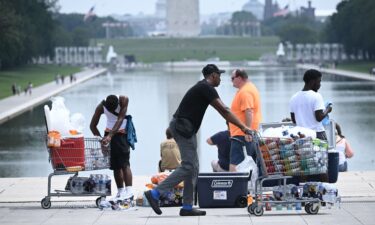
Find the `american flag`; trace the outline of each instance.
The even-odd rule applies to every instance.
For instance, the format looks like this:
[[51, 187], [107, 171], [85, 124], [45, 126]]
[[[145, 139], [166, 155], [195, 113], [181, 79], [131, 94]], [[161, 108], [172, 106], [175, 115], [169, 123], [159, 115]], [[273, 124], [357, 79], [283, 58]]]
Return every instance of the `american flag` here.
[[289, 12], [289, 5], [287, 5], [282, 9], [281, 9], [273, 14], [273, 17], [286, 16]]
[[86, 15], [85, 15], [83, 20], [86, 21], [90, 19], [91, 18], [96, 16], [94, 12], [95, 6], [93, 6], [93, 8], [92, 6]]

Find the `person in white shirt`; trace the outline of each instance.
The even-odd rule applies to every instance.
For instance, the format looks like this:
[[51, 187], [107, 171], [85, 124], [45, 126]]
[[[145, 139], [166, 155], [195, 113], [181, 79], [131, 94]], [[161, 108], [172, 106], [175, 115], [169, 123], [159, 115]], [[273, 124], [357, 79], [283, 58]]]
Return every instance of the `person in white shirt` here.
[[336, 133], [335, 131], [336, 137], [336, 151], [338, 151], [339, 155], [339, 172], [344, 172], [348, 171], [347, 158], [352, 158], [354, 155], [354, 153], [351, 147], [351, 146], [343, 134], [342, 134], [340, 125], [337, 122], [336, 124]]
[[305, 84], [303, 89], [292, 96], [289, 106], [290, 106], [291, 120], [298, 126], [305, 127], [316, 131], [317, 138], [323, 140], [327, 140], [327, 138], [322, 121], [332, 110], [332, 106], [325, 107], [324, 102], [322, 97], [318, 91], [321, 86], [321, 81], [322, 75], [319, 71], [312, 69], [305, 71], [303, 79]]

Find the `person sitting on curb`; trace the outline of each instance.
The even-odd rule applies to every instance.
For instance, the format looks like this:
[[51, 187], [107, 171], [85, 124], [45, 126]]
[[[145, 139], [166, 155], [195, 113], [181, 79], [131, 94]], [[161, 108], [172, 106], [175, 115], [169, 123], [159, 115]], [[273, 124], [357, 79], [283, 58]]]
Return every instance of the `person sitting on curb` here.
[[169, 128], [167, 128], [166, 131], [166, 135], [167, 139], [160, 144], [160, 147], [161, 159], [159, 162], [159, 172], [163, 172], [166, 170], [173, 170], [177, 168], [181, 163], [181, 158], [179, 149], [177, 144], [173, 137], [171, 132]]
[[348, 171], [347, 158], [352, 158], [354, 155], [354, 153], [351, 147], [351, 146], [345, 137], [342, 133], [340, 125], [337, 122], [336, 124], [336, 132], [335, 130], [336, 138], [336, 148], [335, 148], [339, 153], [339, 172], [344, 172]]
[[217, 146], [218, 154], [218, 160], [213, 160], [211, 163], [211, 167], [212, 165], [213, 172], [227, 172], [229, 171], [230, 151], [231, 144], [230, 137], [230, 133], [228, 129], [227, 130], [221, 131], [215, 134], [206, 140], [209, 145], [215, 145]]

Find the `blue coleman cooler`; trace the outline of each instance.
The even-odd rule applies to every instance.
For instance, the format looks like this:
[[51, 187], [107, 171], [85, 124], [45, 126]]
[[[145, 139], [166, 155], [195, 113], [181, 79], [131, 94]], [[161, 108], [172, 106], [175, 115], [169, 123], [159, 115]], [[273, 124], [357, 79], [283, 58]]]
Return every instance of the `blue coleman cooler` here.
[[219, 173], [200, 173], [198, 176], [197, 190], [198, 194], [198, 202], [200, 208], [215, 208], [224, 207], [228, 208], [241, 207], [246, 207], [247, 205], [248, 182], [250, 178], [250, 173], [239, 173], [221, 172]]

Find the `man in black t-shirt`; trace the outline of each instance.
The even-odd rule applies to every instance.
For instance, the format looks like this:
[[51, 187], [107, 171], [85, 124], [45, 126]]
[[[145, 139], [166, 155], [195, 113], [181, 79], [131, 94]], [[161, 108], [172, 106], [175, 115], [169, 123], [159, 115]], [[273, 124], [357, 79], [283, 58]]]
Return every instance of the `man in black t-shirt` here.
[[237, 126], [246, 133], [250, 133], [249, 128], [244, 125], [230, 110], [221, 100], [215, 88], [220, 85], [220, 75], [226, 71], [220, 70], [215, 64], [209, 64], [204, 67], [202, 71], [204, 78], [188, 90], [181, 102], [170, 123], [169, 127], [179, 147], [182, 161], [180, 166], [160, 184], [154, 189], [144, 193], [150, 205], [156, 214], [160, 215], [162, 212], [159, 207], [158, 202], [160, 195], [171, 189], [181, 182], [184, 181], [183, 202], [183, 206], [180, 212], [180, 216], [205, 216], [206, 212], [192, 208], [193, 200], [193, 195], [199, 170], [199, 161], [197, 151], [197, 140], [196, 135], [201, 125], [202, 119], [209, 104], [213, 107], [229, 122]]

